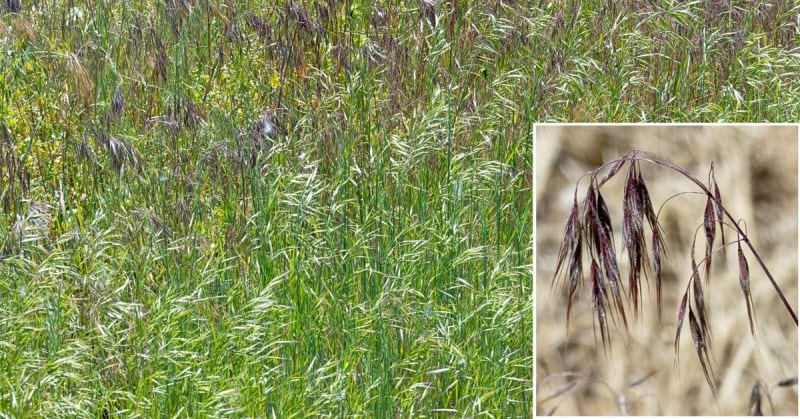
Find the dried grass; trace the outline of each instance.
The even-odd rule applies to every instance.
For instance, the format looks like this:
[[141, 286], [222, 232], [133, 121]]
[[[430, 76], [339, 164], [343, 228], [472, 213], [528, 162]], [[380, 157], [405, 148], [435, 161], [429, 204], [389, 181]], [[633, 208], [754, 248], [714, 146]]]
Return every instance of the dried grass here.
[[90, 110], [94, 102], [94, 83], [86, 68], [81, 62], [76, 54], [69, 54], [68, 66], [71, 76], [73, 90], [77, 97], [78, 101], [85, 110]]

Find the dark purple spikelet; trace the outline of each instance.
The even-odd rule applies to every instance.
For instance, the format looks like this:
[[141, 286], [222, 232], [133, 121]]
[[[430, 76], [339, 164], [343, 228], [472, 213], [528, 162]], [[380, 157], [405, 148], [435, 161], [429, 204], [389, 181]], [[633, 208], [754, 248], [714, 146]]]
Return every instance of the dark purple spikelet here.
[[579, 285], [583, 278], [582, 269], [582, 259], [581, 240], [579, 234], [578, 238], [578, 242], [572, 255], [572, 259], [570, 265], [569, 292], [568, 298], [567, 317], [567, 327], [569, 327], [570, 314], [575, 293]]
[[626, 244], [633, 241], [633, 237], [637, 232], [641, 230], [642, 224], [642, 219], [643, 215], [641, 211], [640, 200], [640, 194], [638, 188], [635, 172], [635, 165], [631, 164], [625, 183], [623, 203], [623, 236]]
[[592, 307], [596, 317], [594, 324], [596, 329], [598, 326], [600, 330], [601, 339], [605, 348], [609, 345], [607, 311], [607, 305], [608, 301], [605, 288], [602, 282], [602, 276], [600, 273], [600, 269], [596, 262], [593, 259], [591, 266], [591, 275], [590, 275], [592, 287]]
[[22, 5], [22, 1], [20, 0], [4, 0], [4, 5], [7, 10], [11, 13], [18, 13], [21, 11]]
[[568, 286], [567, 326], [568, 328], [572, 304], [574, 297], [576, 291], [582, 278], [582, 235], [580, 221], [578, 215], [578, 207], [576, 199], [564, 230], [564, 237], [561, 244], [553, 281], [555, 282], [561, 271], [564, 266], [568, 266]]
[[[723, 224], [724, 220], [722, 208], [722, 203], [721, 194], [718, 185], [713, 177], [713, 171], [712, 173], [712, 177], [714, 184], [714, 192], [716, 203], [715, 201], [716, 216], [718, 223], [721, 237], [722, 245], [726, 246], [725, 236], [724, 231]], [[726, 260], [726, 254], [723, 250], [722, 255], [723, 264]]]
[[[611, 248], [606, 245], [602, 254], [601, 255], [601, 262], [613, 296], [615, 308], [615, 312], [622, 322], [625, 329], [628, 330], [627, 316], [626, 316], [622, 298], [622, 293], [620, 281], [619, 271], [616, 260], [613, 256], [613, 251], [609, 250]], [[603, 240], [608, 240], [604, 238]]]
[[629, 272], [629, 291], [633, 306], [634, 314], [638, 316], [641, 299], [640, 286], [640, 279], [643, 266], [642, 262], [643, 256], [646, 252], [643, 225], [644, 214], [642, 210], [641, 191], [636, 165], [631, 163], [626, 181], [623, 202], [623, 243], [628, 255], [630, 267]]
[[701, 327], [691, 307], [689, 310], [689, 320], [691, 333], [700, 362], [706, 379], [708, 384], [715, 396], [716, 396], [716, 392], [715, 375], [713, 370], [708, 352], [708, 345]]
[[601, 187], [609, 180], [619, 172], [626, 162], [628, 160], [622, 159], [618, 159], [612, 166], [606, 174], [598, 183], [598, 187]]
[[745, 299], [751, 333], [755, 337], [753, 305], [750, 289], [749, 268], [747, 260], [741, 248], [741, 241], [739, 241], [737, 250], [739, 269], [739, 280]]
[[595, 193], [595, 189], [591, 187], [592, 193], [592, 199], [587, 199], [587, 207], [590, 203], [595, 207], [591, 210], [592, 218], [592, 222], [591, 227], [586, 228], [593, 230], [592, 235], [595, 239], [597, 247], [596, 252], [599, 256], [600, 264], [602, 268], [609, 285], [614, 302], [614, 309], [611, 313], [616, 313], [622, 322], [627, 331], [628, 326], [623, 303], [619, 268], [617, 263], [613, 240], [613, 231], [611, 230], [610, 219], [608, 215], [608, 210], [599, 192]]
[[749, 408], [749, 416], [763, 416], [762, 407], [761, 388], [760, 390], [761, 385], [757, 382], [753, 387], [751, 391], [750, 401]]
[[[582, 279], [581, 259], [584, 253], [580, 250], [583, 243], [582, 238], [586, 240], [588, 248], [588, 254], [592, 262], [597, 268], [597, 272], [593, 273], [597, 282], [603, 286], [603, 294], [607, 300], [609, 291], [613, 302], [613, 308], [610, 313], [615, 321], [620, 321], [627, 331], [628, 325], [623, 299], [619, 267], [617, 262], [613, 240], [613, 230], [610, 214], [604, 199], [598, 191], [596, 179], [592, 178], [584, 200], [582, 224], [578, 216], [579, 209], [575, 201], [565, 229], [565, 236], [563, 240], [557, 263], [556, 271], [560, 272], [562, 266], [570, 260], [570, 278], [568, 286], [568, 322], [575, 290]], [[608, 305], [603, 305], [603, 315], [608, 314]], [[600, 306], [594, 305], [596, 311]]]
[[639, 199], [641, 208], [651, 227], [656, 228], [659, 226], [656, 214], [653, 207], [647, 187], [640, 170], [637, 170], [637, 187], [639, 194]]
[[662, 313], [662, 259], [666, 254], [666, 249], [665, 249], [660, 229], [656, 228], [652, 230], [653, 269], [656, 283], [658, 316], [660, 320]]
[[418, 8], [420, 17], [426, 19], [431, 26], [435, 28], [437, 21], [436, 12], [436, 5], [433, 1], [429, 0], [418, 0]]
[[704, 294], [702, 286], [702, 282], [700, 278], [696, 263], [692, 260], [692, 268], [693, 272], [692, 277], [692, 293], [695, 306], [703, 335], [710, 337], [710, 333], [708, 325]]
[[679, 350], [681, 330], [684, 322], [688, 300], [688, 288], [682, 298], [679, 307], [677, 318], [676, 334], [674, 344], [674, 350], [676, 354], [676, 363], [678, 360]]
[[271, 41], [271, 28], [267, 20], [260, 17], [252, 13], [245, 16], [245, 20], [247, 25], [252, 31], [256, 33], [261, 40], [267, 42]]
[[[606, 237], [613, 239], [613, 229], [610, 214], [606, 203], [598, 189], [597, 196], [597, 215], [599, 219], [600, 224]], [[613, 241], [611, 241], [612, 247], [613, 251]]]
[[706, 262], [705, 266], [706, 280], [707, 282], [709, 280], [712, 261], [712, 253], [716, 230], [716, 223], [713, 199], [709, 195], [707, 202], [704, 217], [704, 226], [706, 241], [706, 250], [705, 254]]
[[122, 116], [124, 105], [124, 99], [121, 91], [119, 87], [116, 87], [111, 103], [112, 107], [112, 113], [115, 118], [118, 118]]
[[597, 233], [598, 229], [595, 227], [595, 223], [597, 208], [597, 200], [593, 182], [591, 182], [587, 191], [584, 201], [584, 219], [583, 224], [586, 229], [585, 232], [586, 232], [588, 245], [596, 251], [599, 251], [600, 247], [599, 237]]
[[571, 258], [571, 255], [579, 241], [580, 231], [578, 216], [578, 209], [577, 200], [575, 200], [564, 230], [564, 234], [559, 251], [555, 272], [553, 279], [554, 283], [558, 276], [565, 261]]

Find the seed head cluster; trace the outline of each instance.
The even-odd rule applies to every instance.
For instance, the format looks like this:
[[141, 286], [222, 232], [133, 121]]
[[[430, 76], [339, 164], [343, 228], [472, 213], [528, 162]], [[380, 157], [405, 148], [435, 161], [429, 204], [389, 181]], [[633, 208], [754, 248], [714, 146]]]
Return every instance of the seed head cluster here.
[[[579, 206], [576, 188], [556, 262], [553, 284], [565, 283], [567, 298], [567, 329], [577, 289], [584, 283], [583, 262], [589, 261], [589, 290], [595, 335], [599, 333], [603, 348], [610, 348], [609, 319], [627, 332], [631, 311], [637, 319], [642, 309], [642, 277], [653, 277], [655, 282], [658, 314], [660, 319], [662, 310], [663, 267], [666, 257], [665, 234], [653, 205], [641, 168], [643, 162], [652, 163], [667, 168], [684, 176], [699, 186], [706, 200], [703, 220], [697, 230], [703, 229], [705, 240], [705, 251], [702, 259], [697, 260], [694, 253], [697, 234], [692, 244], [691, 259], [691, 274], [678, 308], [674, 346], [677, 361], [682, 327], [687, 317], [691, 336], [706, 379], [712, 391], [716, 393], [715, 377], [710, 354], [711, 334], [705, 290], [710, 282], [711, 271], [718, 226], [722, 242], [721, 248], [736, 242], [739, 270], [739, 282], [744, 295], [751, 331], [755, 337], [755, 327], [748, 262], [742, 247], [743, 241], [757, 258], [790, 314], [796, 319], [794, 312], [751, 244], [745, 232], [724, 208], [719, 186], [716, 181], [712, 163], [707, 184], [703, 183], [683, 169], [671, 162], [638, 150], [635, 150], [588, 173], [589, 181], [585, 196]], [[601, 190], [603, 186], [627, 166], [624, 184], [622, 231], [622, 246], [628, 262], [627, 285], [623, 282], [616, 253], [612, 218]], [[739, 237], [735, 242], [725, 243], [724, 228], [734, 229]], [[705, 284], [701, 277], [701, 269], [704, 273]]]

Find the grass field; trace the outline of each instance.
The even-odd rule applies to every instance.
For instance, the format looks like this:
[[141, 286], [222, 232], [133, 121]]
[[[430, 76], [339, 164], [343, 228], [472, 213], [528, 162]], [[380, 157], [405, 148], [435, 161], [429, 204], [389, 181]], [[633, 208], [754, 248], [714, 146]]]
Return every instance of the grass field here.
[[795, 122], [800, 111], [800, 85], [796, 81], [800, 68], [800, 23], [797, 19], [800, 3], [788, 1], [732, 0], [657, 1], [645, 0], [602, 1], [603, 0], [538, 1], [530, 17], [533, 39], [529, 47], [532, 60], [532, 98], [536, 121], [635, 122]]
[[333, 1], [287, 3], [179, 1], [155, 2], [3, 2], [0, 23], [0, 250], [0, 413], [15, 417], [214, 416], [366, 416], [373, 417], [453, 415], [529, 416], [532, 411], [531, 201], [533, 108], [524, 104], [528, 50], [513, 46], [530, 38], [530, 23], [510, 6], [463, 1], [455, 11], [434, 3]]

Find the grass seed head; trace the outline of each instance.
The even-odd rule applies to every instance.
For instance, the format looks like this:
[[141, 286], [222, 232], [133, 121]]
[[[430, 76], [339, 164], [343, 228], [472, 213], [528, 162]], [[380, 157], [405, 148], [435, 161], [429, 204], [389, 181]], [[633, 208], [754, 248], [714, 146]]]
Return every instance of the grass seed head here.
[[[725, 238], [724, 228], [723, 203], [721, 196], [720, 189], [715, 177], [714, 167], [712, 162], [711, 169], [711, 178], [714, 188], [714, 196], [715, 200], [714, 205], [716, 212], [716, 217], [718, 224], [721, 237], [721, 241], [723, 246], [727, 245]], [[723, 262], [725, 262], [726, 258], [726, 254], [723, 250], [722, 254]]]
[[106, 134], [102, 134], [104, 135], [97, 141], [106, 146], [109, 152], [114, 169], [118, 172], [127, 166], [139, 173], [141, 173], [141, 166], [140, 155], [134, 146], [114, 136]]
[[656, 282], [657, 300], [658, 314], [660, 320], [662, 311], [662, 284], [663, 286], [662, 260], [666, 253], [660, 228], [652, 229], [652, 242], [653, 264], [654, 277]]
[[169, 58], [164, 45], [158, 32], [153, 28], [151, 28], [151, 41], [152, 39], [154, 57], [151, 55], [152, 78], [161, 82], [166, 82], [167, 78], [167, 66], [169, 62]]
[[639, 203], [641, 207], [641, 210], [652, 228], [656, 229], [660, 228], [656, 214], [650, 198], [649, 192], [644, 179], [641, 174], [641, 171], [637, 169], [637, 184], [636, 188], [639, 194]]
[[429, 24], [433, 27], [435, 27], [437, 22], [436, 9], [436, 5], [433, 0], [418, 0], [418, 7], [420, 18], [427, 20]]
[[11, 13], [18, 13], [21, 11], [22, 5], [22, 1], [20, 0], [4, 0], [3, 4], [6, 9]]
[[716, 388], [715, 377], [708, 351], [706, 336], [703, 332], [702, 327], [698, 321], [696, 315], [690, 306], [689, 311], [689, 320], [690, 328], [696, 351], [707, 382], [713, 393], [716, 395]]
[[[676, 332], [674, 344], [674, 350], [676, 354], [679, 354], [679, 350], [681, 331], [685, 318], [686, 311], [688, 300], [688, 288], [682, 298], [679, 307], [677, 316], [676, 327]], [[676, 355], [676, 363], [678, 359]]]
[[69, 69], [71, 74], [73, 87], [79, 102], [86, 110], [90, 109], [93, 104], [94, 96], [93, 98], [94, 84], [87, 70], [80, 61], [76, 54], [69, 54]]
[[697, 312], [698, 319], [701, 327], [701, 331], [706, 341], [710, 340], [710, 332], [707, 319], [707, 313], [702, 285], [702, 281], [700, 278], [696, 263], [693, 259], [692, 264], [692, 293], [694, 302], [694, 306]]
[[14, 139], [10, 130], [5, 124], [0, 123], [0, 185], [3, 185], [2, 202], [3, 211], [6, 213], [16, 213], [19, 209], [23, 197], [25, 197], [30, 189], [30, 174], [24, 163], [15, 143]]
[[591, 271], [590, 280], [592, 288], [592, 307], [595, 314], [595, 327], [599, 327], [602, 342], [605, 348], [609, 345], [608, 334], [607, 305], [608, 301], [606, 291], [604, 286], [600, 269], [594, 259], [591, 264]]
[[594, 249], [589, 252], [593, 260], [597, 262], [602, 269], [599, 276], [607, 281], [614, 301], [614, 312], [627, 329], [627, 320], [622, 298], [622, 289], [620, 281], [620, 273], [616, 258], [613, 240], [613, 232], [607, 207], [593, 180], [590, 186], [585, 201], [586, 208], [584, 225], [589, 234], [590, 245], [594, 245]]
[[556, 280], [565, 262], [568, 262], [568, 295], [567, 318], [567, 326], [569, 323], [569, 319], [574, 296], [582, 277], [582, 229], [578, 214], [578, 205], [576, 199], [573, 208], [568, 219], [564, 234], [565, 239], [562, 242], [559, 252], [558, 260], [553, 280]]
[[753, 416], [763, 416], [762, 406], [761, 387], [760, 383], [756, 383], [752, 388], [750, 398], [749, 411], [748, 415]]
[[265, 44], [269, 44], [272, 40], [271, 31], [271, 27], [266, 19], [262, 19], [262, 18], [254, 14], [248, 14], [245, 19], [246, 24], [252, 31], [256, 33], [261, 41]]
[[[659, 319], [662, 311], [663, 268], [666, 254], [664, 233], [653, 206], [640, 166], [641, 162], [649, 162], [667, 168], [689, 179], [701, 189], [706, 197], [703, 221], [696, 232], [703, 228], [706, 240], [704, 256], [706, 283], [709, 277], [717, 225], [723, 231], [723, 227], [734, 228], [739, 233], [738, 250], [740, 273], [740, 285], [744, 293], [751, 331], [754, 336], [754, 310], [749, 285], [749, 269], [740, 242], [745, 242], [758, 260], [787, 310], [796, 322], [796, 314], [741, 228], [723, 221], [723, 216], [731, 217], [722, 205], [721, 195], [712, 167], [708, 186], [684, 169], [664, 159], [635, 150], [587, 174], [591, 175], [581, 210], [576, 198], [569, 213], [556, 263], [553, 285], [557, 285], [557, 278], [567, 265], [567, 328], [575, 294], [582, 281], [582, 259], [585, 255], [591, 262], [590, 285], [595, 334], [599, 330], [604, 349], [611, 347], [607, 315], [616, 323], [628, 329], [624, 295], [637, 316], [642, 305], [641, 278], [643, 272], [647, 278], [650, 265], [644, 231], [645, 218], [652, 234], [652, 269], [655, 277]], [[674, 343], [676, 368], [678, 363], [682, 327], [688, 311], [690, 331], [707, 383], [716, 396], [715, 378], [709, 350], [712, 337], [702, 278], [695, 256], [696, 234], [691, 249], [691, 276], [679, 304]], [[622, 242], [629, 259], [628, 293], [623, 289], [615, 250], [611, 216], [600, 188], [620, 171], [630, 161], [624, 186], [622, 232]], [[610, 167], [598, 182], [598, 173], [606, 166]]]
[[705, 261], [705, 273], [706, 281], [708, 281], [710, 277], [710, 272], [712, 264], [713, 246], [716, 233], [715, 209], [714, 208], [713, 200], [710, 195], [707, 200], [704, 217], [704, 227], [706, 240]]
[[124, 105], [124, 100], [123, 95], [119, 87], [116, 87], [111, 103], [112, 107], [112, 114], [116, 119], [122, 116]]
[[95, 155], [88, 143], [86, 137], [83, 137], [79, 143], [76, 148], [76, 154], [79, 159], [92, 162], [95, 161]]
[[278, 135], [284, 136], [288, 133], [285, 128], [277, 116], [274, 110], [268, 108], [263, 111], [260, 117], [255, 124], [252, 133], [253, 140], [259, 150], [267, 152], [268, 150], [264, 143], [265, 138], [271, 142], [275, 140]]
[[753, 304], [750, 289], [749, 268], [747, 260], [741, 246], [741, 241], [737, 241], [737, 251], [739, 270], [739, 280], [743, 293], [747, 310], [751, 334], [755, 337]]
[[575, 201], [564, 229], [564, 238], [562, 241], [557, 259], [554, 278], [553, 277], [554, 282], [558, 276], [565, 261], [571, 260], [576, 248], [579, 247], [581, 229], [578, 214], [578, 206], [577, 201]]
[[644, 215], [643, 211], [641, 187], [637, 173], [637, 164], [631, 163], [626, 180], [623, 201], [623, 243], [629, 258], [629, 290], [635, 314], [638, 315], [641, 300], [640, 287], [640, 281], [643, 265], [642, 261], [646, 250], [643, 225]]

